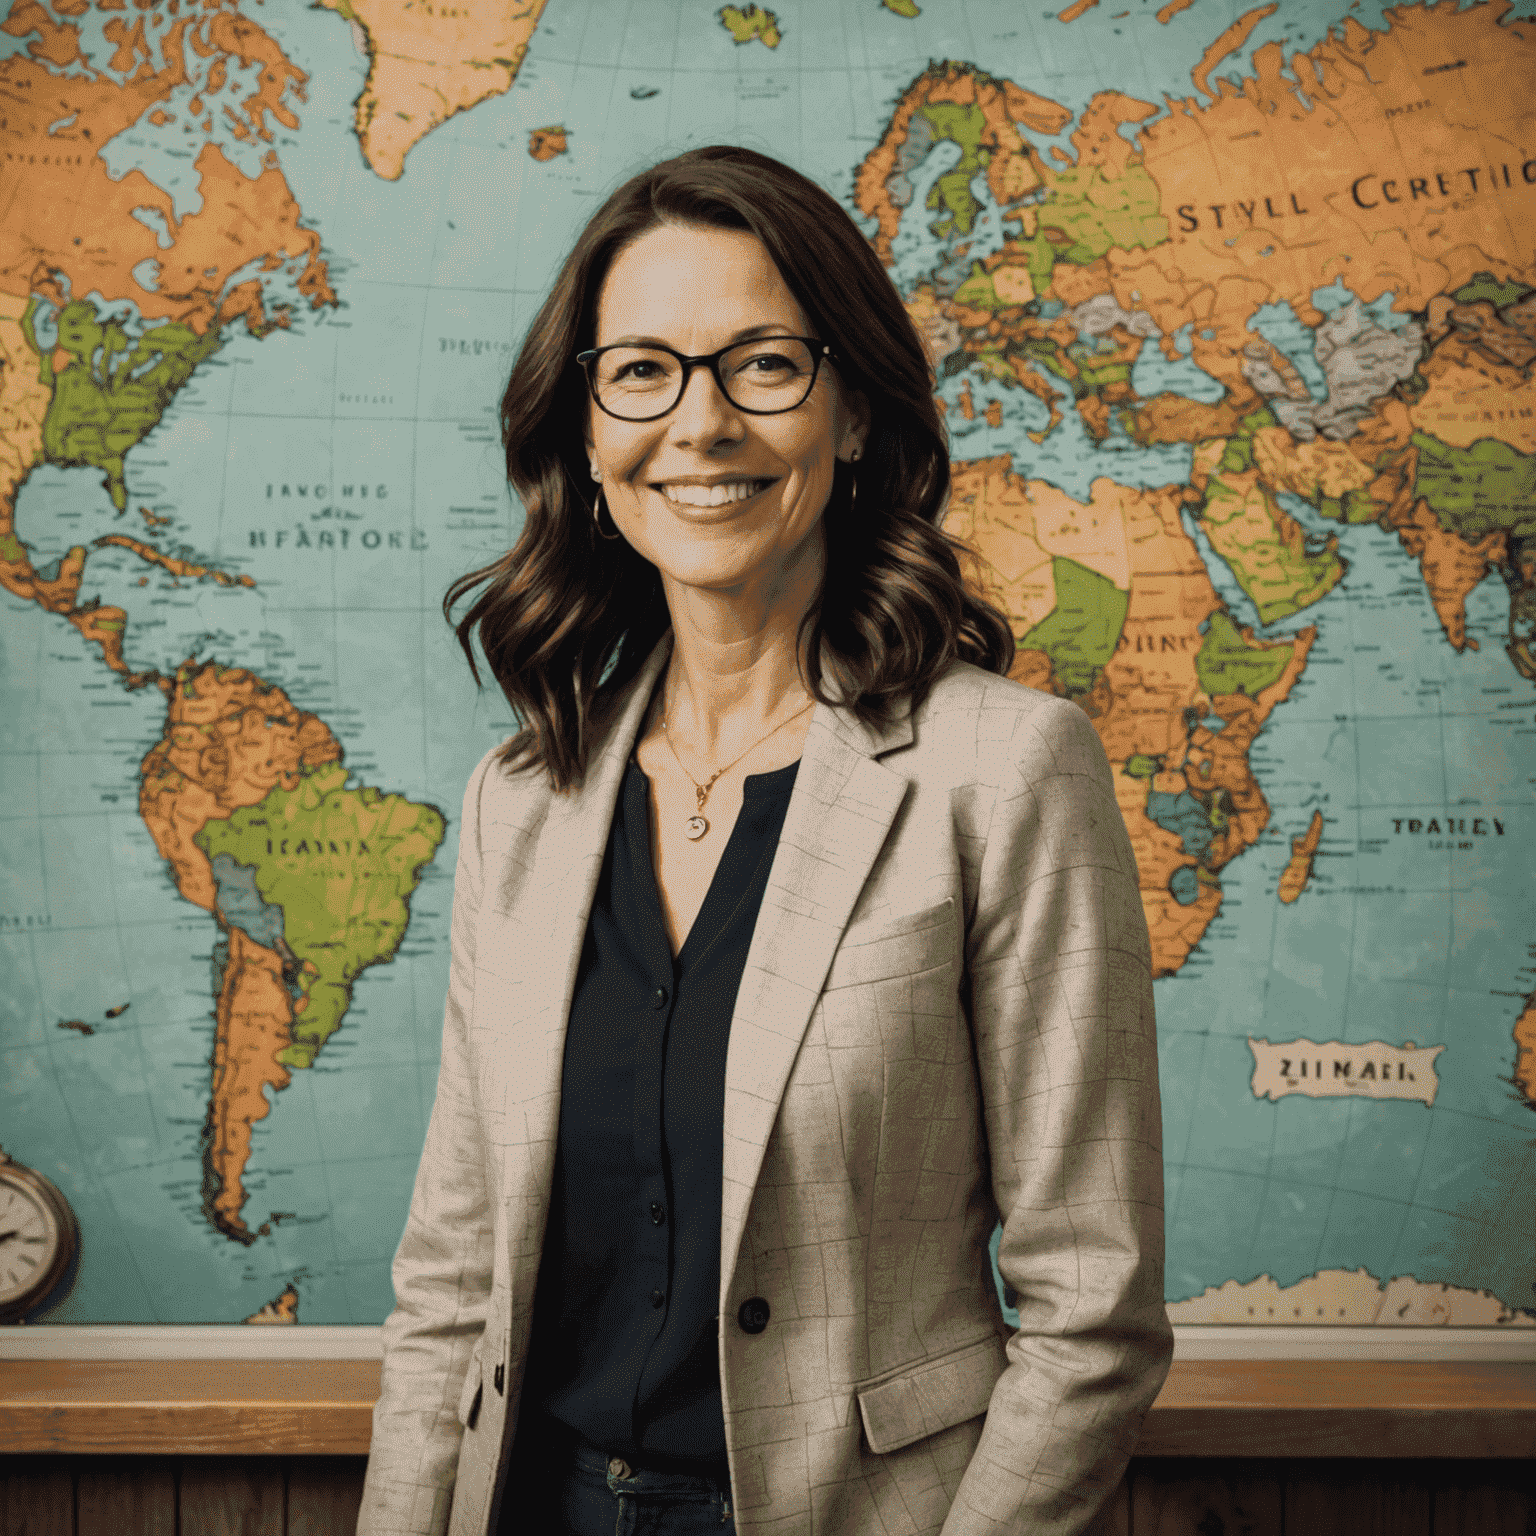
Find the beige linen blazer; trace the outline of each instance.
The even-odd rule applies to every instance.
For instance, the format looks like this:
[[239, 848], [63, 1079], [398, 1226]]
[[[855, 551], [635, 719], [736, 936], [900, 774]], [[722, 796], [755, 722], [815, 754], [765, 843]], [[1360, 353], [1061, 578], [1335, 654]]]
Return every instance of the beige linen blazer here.
[[[719, 1360], [735, 1522], [742, 1536], [886, 1536], [1078, 1533], [1090, 1528], [1120, 1477], [1172, 1354], [1163, 1296], [1161, 1130], [1148, 940], [1131, 850], [1100, 741], [1077, 706], [957, 662], [921, 705], [872, 730], [839, 706], [816, 705], [731, 1019], [725, 1086]], [[488, 754], [465, 793], [452, 922], [452, 963], [438, 1087], [394, 1278], [359, 1536], [485, 1536], [519, 1496], [506, 1484], [556, 1152], [564, 1037], [586, 928], [623, 773], [673, 637], [667, 632], [636, 677], [579, 790], [556, 796], [541, 770], [510, 776]], [[988, 1258], [989, 1238], [1001, 1218], [1000, 1272], [1018, 1297], [1019, 1329], [1004, 1324]], [[768, 1328], [744, 1333], [737, 1310], [753, 1296], [769, 1301]]]

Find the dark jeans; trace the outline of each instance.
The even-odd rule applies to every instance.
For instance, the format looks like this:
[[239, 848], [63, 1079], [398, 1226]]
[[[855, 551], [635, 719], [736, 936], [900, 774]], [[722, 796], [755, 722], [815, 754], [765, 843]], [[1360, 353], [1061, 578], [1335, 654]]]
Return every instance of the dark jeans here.
[[585, 1443], [550, 1448], [538, 1465], [532, 1457], [514, 1457], [502, 1498], [501, 1530], [519, 1536], [736, 1536], [728, 1482], [722, 1478], [636, 1469]]

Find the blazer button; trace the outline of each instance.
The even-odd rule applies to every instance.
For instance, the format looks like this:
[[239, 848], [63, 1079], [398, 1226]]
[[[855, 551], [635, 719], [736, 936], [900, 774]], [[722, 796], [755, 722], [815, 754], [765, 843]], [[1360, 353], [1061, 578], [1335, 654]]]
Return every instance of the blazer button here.
[[769, 1302], [760, 1297], [752, 1297], [742, 1303], [738, 1312], [739, 1325], [745, 1333], [753, 1335], [763, 1332], [768, 1324], [770, 1316]]
[[654, 990], [651, 1000], [651, 1005], [653, 1009], [660, 1009], [665, 1006], [667, 999], [667, 991], [663, 988], [659, 987]]

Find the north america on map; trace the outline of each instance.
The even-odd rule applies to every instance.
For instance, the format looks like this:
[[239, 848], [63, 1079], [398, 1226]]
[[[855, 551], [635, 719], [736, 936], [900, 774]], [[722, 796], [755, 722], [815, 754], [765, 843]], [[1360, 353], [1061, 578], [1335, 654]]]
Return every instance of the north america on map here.
[[945, 529], [966, 544], [966, 576], [1011, 618], [1017, 681], [1076, 702], [1100, 734], [1137, 860], [1156, 976], [1172, 1317], [1179, 1323], [1536, 1327], [1536, 893], [1536, 101], [1536, 8], [1511, 2], [1074, 5], [1026, 14], [1004, 1], [650, 5], [614, 24], [596, 0], [324, 0], [315, 7], [219, 0], [11, 0], [0, 25], [0, 692], [8, 834], [0, 867], [0, 949], [15, 984], [0, 1001], [7, 1150], [57, 1181], [81, 1217], [83, 1261], [53, 1322], [379, 1323], [436, 1078], [459, 795], [476, 760], [517, 726], [499, 695], [474, 690], [438, 606], [449, 581], [511, 547], [523, 516], [502, 477], [494, 406], [522, 333], [583, 221], [625, 174], [697, 143], [738, 142], [785, 159], [830, 189], [873, 245], [925, 343], [954, 458]]

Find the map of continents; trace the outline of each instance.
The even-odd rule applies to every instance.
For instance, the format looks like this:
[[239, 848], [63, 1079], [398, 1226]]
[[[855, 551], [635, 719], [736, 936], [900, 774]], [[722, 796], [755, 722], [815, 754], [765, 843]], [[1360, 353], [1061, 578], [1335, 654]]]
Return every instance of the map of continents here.
[[891, 272], [928, 347], [956, 461], [947, 528], [969, 544], [968, 572], [1014, 619], [1017, 679], [1077, 701], [1101, 732], [1137, 853], [1158, 978], [1172, 1313], [1179, 1322], [1536, 1324], [1530, 1113], [1536, 1102], [1531, 780], [1536, 698], [1536, 116], [1536, 24], [1513, 5], [1172, 4], [1111, 13], [1088, 2], [1029, 18], [1005, 3], [648, 7], [621, 20], [589, 0], [425, 7], [400, 0], [328, 0], [316, 9], [13, 0], [4, 23], [6, 225], [0, 257], [0, 541], [7, 820], [0, 940], [17, 983], [3, 1000], [6, 1148], [56, 1178], [82, 1215], [87, 1259], [54, 1320], [378, 1321], [430, 1099], [446, 961], [451, 808], [476, 757], [515, 723], [467, 684], [435, 607], [447, 580], [509, 546], [519, 518], [497, 476], [493, 399], [518, 337], [576, 227], [620, 174], [693, 142], [742, 141], [788, 158], [840, 195]]

